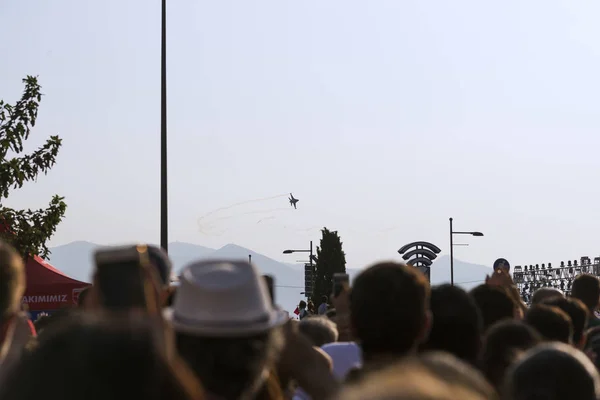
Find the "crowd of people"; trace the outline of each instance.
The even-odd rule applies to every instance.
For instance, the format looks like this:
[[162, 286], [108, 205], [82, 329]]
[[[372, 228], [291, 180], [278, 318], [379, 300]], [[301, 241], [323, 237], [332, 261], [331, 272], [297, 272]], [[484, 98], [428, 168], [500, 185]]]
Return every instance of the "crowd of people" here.
[[530, 305], [523, 304], [510, 276], [509, 263], [500, 263], [483, 283], [468, 292], [452, 285], [430, 286], [425, 276], [413, 267], [394, 262], [381, 262], [366, 268], [336, 296], [315, 299], [319, 307], [300, 304], [296, 320], [275, 305], [258, 268], [244, 261], [196, 262], [184, 267], [177, 288], [170, 286], [171, 264], [165, 252], [149, 245], [145, 301], [127, 308], [107, 300], [107, 284], [95, 276], [93, 285], [80, 295], [78, 306], [42, 317], [32, 324], [20, 306], [26, 285], [23, 259], [11, 246], [0, 242], [0, 400], [79, 399], [171, 399], [175, 400], [226, 399], [413, 399], [600, 400], [600, 320], [594, 315], [600, 301], [600, 281], [595, 276], [583, 274], [574, 279], [569, 297], [557, 289], [541, 288], [535, 294]]

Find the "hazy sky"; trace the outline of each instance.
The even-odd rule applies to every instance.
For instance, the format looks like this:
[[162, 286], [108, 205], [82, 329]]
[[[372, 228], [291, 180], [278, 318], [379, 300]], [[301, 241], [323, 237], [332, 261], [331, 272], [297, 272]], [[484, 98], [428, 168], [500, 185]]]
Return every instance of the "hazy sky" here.
[[[554, 262], [583, 255], [600, 256], [600, 135], [600, 47], [599, 2], [578, 0], [444, 1], [363, 0], [287, 1], [172, 0], [168, 8], [169, 166], [170, 239], [216, 247], [232, 242], [281, 260], [296, 261], [280, 254], [285, 247], [302, 248], [319, 239], [318, 226], [340, 231], [350, 267], [360, 267], [376, 259], [395, 257], [398, 247], [412, 240], [430, 240], [448, 253], [448, 217], [454, 216], [456, 230], [482, 230], [486, 237], [466, 239], [472, 246], [457, 248], [456, 258], [486, 264], [503, 255], [514, 264]], [[43, 207], [54, 193], [65, 195], [69, 210], [51, 245], [82, 239], [104, 244], [126, 241], [159, 241], [160, 1], [1, 0], [0, 11], [0, 98], [13, 103], [21, 94], [24, 75], [39, 75], [45, 96], [29, 148], [39, 146], [49, 135], [58, 134], [65, 140], [56, 165], [49, 175], [11, 195], [8, 206]], [[290, 209], [285, 197], [240, 206], [197, 220], [214, 209], [243, 201], [274, 196], [292, 191], [301, 200], [297, 212]]]

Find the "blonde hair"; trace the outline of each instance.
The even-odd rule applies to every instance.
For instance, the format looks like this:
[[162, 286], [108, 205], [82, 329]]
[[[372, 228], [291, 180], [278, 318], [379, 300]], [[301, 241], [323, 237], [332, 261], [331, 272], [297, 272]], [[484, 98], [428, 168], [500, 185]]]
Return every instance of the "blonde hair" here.
[[411, 358], [397, 364], [366, 376], [364, 380], [355, 385], [351, 385], [341, 392], [337, 399], [352, 400], [366, 399], [379, 400], [479, 400], [496, 399], [495, 392], [490, 388], [491, 396], [484, 393], [478, 388], [473, 387], [466, 379], [448, 380], [443, 378], [455, 377], [464, 373], [459, 369], [455, 372], [435, 364], [430, 361], [425, 362], [416, 358]]

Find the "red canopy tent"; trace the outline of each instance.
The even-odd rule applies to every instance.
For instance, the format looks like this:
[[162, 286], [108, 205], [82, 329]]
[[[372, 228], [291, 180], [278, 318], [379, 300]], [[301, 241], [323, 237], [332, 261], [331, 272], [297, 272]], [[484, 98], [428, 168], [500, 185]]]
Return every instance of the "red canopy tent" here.
[[71, 306], [76, 305], [81, 291], [91, 284], [72, 279], [58, 270], [38, 256], [29, 257], [26, 266], [26, 275], [27, 285], [25, 294], [23, 298], [22, 303], [27, 305], [30, 311], [52, 311]]

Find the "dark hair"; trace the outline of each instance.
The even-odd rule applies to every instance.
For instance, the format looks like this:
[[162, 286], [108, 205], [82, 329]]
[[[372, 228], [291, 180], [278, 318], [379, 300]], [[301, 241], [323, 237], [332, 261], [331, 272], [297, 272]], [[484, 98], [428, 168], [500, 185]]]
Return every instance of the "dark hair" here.
[[324, 295], [321, 297], [321, 301], [324, 303], [327, 303], [328, 301], [328, 296]]
[[563, 298], [565, 297], [563, 293], [559, 290], [555, 288], [547, 287], [543, 287], [536, 290], [533, 295], [531, 299], [531, 305], [535, 305], [541, 303], [547, 299], [556, 297]]
[[299, 306], [297, 306], [301, 309], [305, 309], [307, 307], [307, 303], [303, 300], [302, 299], [299, 303]]
[[574, 399], [581, 400], [595, 400], [599, 399], [600, 378], [597, 371], [587, 356], [571, 346], [560, 343], [554, 343], [538, 347], [527, 352], [520, 361], [513, 366], [507, 375], [506, 388], [506, 397], [515, 400], [547, 399], [564, 400]]
[[160, 279], [160, 283], [164, 286], [169, 286], [171, 278], [172, 264], [166, 252], [162, 248], [152, 245], [148, 245], [148, 254], [151, 262], [153, 266], [155, 266], [157, 272]]
[[50, 325], [52, 321], [50, 315], [43, 315], [38, 318], [34, 323], [34, 327], [37, 334], [39, 335], [41, 331]]
[[85, 392], [85, 398], [92, 400], [99, 399], [129, 400], [135, 398], [149, 399], [158, 398], [183, 400], [200, 399], [202, 394], [200, 385], [182, 361], [176, 357], [167, 358], [167, 350], [154, 322], [145, 319], [133, 317], [120, 318], [89, 314], [85, 315], [74, 315], [61, 323], [47, 329], [47, 333], [41, 336], [37, 349], [27, 356], [12, 370], [0, 389], [0, 397], [4, 400], [26, 400], [45, 399], [78, 400]]
[[598, 307], [600, 300], [600, 280], [595, 276], [588, 274], [581, 274], [575, 278], [572, 284], [571, 297], [581, 300], [586, 306], [590, 312], [594, 312]]
[[313, 317], [303, 318], [298, 325], [299, 331], [310, 340], [313, 346], [320, 347], [326, 344], [336, 342], [338, 338], [338, 333], [336, 324], [327, 318], [320, 316], [311, 316]]
[[492, 385], [498, 390], [500, 390], [506, 373], [511, 364], [516, 360], [519, 354], [535, 346], [543, 340], [540, 334], [531, 327], [522, 322], [514, 320], [505, 320], [499, 322], [492, 326], [484, 337], [480, 363], [481, 370]]
[[573, 324], [569, 315], [556, 306], [552, 306], [541, 304], [530, 307], [525, 315], [525, 322], [536, 330], [546, 339], [552, 341], [558, 341], [568, 344], [572, 344], [573, 330]]
[[42, 336], [42, 330], [44, 336], [47, 330], [51, 332], [53, 330], [48, 328], [54, 328], [66, 321], [67, 322], [75, 315], [79, 315], [74, 308], [65, 308], [57, 310], [49, 315], [44, 316], [34, 322], [34, 326], [38, 335], [38, 336]]
[[573, 344], [576, 346], [580, 344], [587, 326], [589, 316], [589, 312], [585, 305], [580, 300], [573, 298], [565, 298], [553, 297], [542, 302], [545, 304], [555, 306], [567, 313], [571, 319], [573, 326]]
[[280, 347], [281, 336], [278, 330], [244, 337], [204, 337], [180, 332], [176, 332], [176, 340], [179, 353], [192, 369], [207, 391], [216, 397], [228, 400], [235, 400], [259, 390], [263, 371], [273, 362], [274, 358]]
[[13, 247], [4, 242], [0, 241], [0, 324], [11, 315], [20, 312], [21, 298], [25, 290], [25, 270], [23, 261], [21, 257]]
[[90, 292], [91, 288], [91, 286], [87, 286], [89, 287], [84, 288], [79, 294], [77, 305], [78, 307], [82, 307], [85, 305], [85, 301]]
[[510, 319], [514, 318], [516, 310], [518, 306], [505, 289], [500, 287], [482, 284], [473, 289], [469, 293], [474, 300], [480, 310], [483, 321], [483, 326], [484, 332], [493, 324], [503, 319]]
[[177, 294], [177, 286], [170, 286], [168, 290], [168, 295], [165, 302], [165, 307], [172, 307], [174, 303], [175, 298]]
[[596, 368], [600, 370], [600, 326], [599, 326], [588, 329], [586, 332], [586, 340], [585, 349], [593, 351], [595, 353], [595, 357], [592, 358], [592, 360], [596, 366]]
[[421, 350], [439, 350], [448, 352], [459, 358], [472, 364], [476, 364], [478, 354], [480, 349], [483, 324], [479, 309], [472, 298], [462, 288], [446, 284], [431, 288], [431, 298], [432, 326], [427, 341], [421, 346]]
[[430, 290], [428, 282], [424, 275], [415, 268], [394, 262], [383, 262], [370, 267], [361, 272], [355, 279], [350, 296], [350, 317], [354, 331], [360, 342], [365, 359], [378, 354], [387, 354], [404, 355], [417, 346], [425, 327], [429, 305]]

